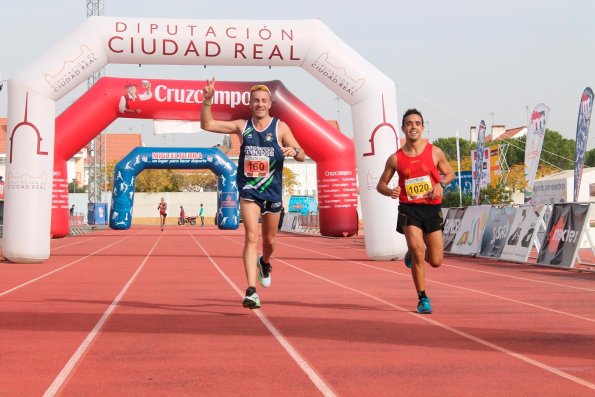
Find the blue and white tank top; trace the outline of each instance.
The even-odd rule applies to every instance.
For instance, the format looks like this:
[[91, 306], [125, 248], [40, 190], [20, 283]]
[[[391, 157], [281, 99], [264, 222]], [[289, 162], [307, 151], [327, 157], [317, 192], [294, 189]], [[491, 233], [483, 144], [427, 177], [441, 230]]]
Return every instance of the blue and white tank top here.
[[237, 180], [241, 197], [266, 201], [277, 202], [282, 202], [282, 174], [284, 158], [277, 134], [279, 119], [273, 117], [270, 123], [263, 131], [259, 131], [255, 128], [251, 119], [247, 121], [243, 133], [243, 139], [240, 151]]

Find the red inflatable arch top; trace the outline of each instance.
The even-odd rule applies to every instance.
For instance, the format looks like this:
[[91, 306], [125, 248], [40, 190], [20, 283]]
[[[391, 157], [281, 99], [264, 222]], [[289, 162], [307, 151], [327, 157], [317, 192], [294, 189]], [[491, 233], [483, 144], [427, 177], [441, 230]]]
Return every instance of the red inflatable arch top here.
[[[231, 120], [251, 117], [248, 105], [250, 88], [256, 84], [265, 84], [271, 89], [273, 100], [272, 115], [281, 119], [289, 125], [300, 145], [317, 164], [320, 231], [324, 236], [342, 236], [356, 234], [358, 229], [355, 154], [353, 142], [297, 98], [279, 81], [263, 82], [217, 82], [217, 93], [212, 106], [213, 116], [218, 119]], [[106, 78], [101, 79], [56, 119], [56, 124], [51, 233], [53, 237], [64, 237], [69, 231], [67, 177], [67, 161], [110, 125], [117, 117], [199, 121], [204, 81], [169, 80], [150, 79], [152, 98], [138, 103], [139, 113], [120, 113], [119, 102], [126, 93], [126, 85], [130, 83], [137, 85], [139, 94], [143, 93], [143, 79]]]

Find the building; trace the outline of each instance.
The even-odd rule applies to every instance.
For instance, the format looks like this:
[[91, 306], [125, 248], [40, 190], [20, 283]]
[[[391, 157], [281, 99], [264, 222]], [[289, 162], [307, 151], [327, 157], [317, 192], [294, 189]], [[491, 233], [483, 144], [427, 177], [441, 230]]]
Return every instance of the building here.
[[504, 125], [493, 125], [491, 134], [487, 135], [485, 139], [487, 142], [499, 140], [518, 138], [524, 136], [526, 136], [527, 132], [527, 127], [523, 126], [510, 129], [506, 130]]

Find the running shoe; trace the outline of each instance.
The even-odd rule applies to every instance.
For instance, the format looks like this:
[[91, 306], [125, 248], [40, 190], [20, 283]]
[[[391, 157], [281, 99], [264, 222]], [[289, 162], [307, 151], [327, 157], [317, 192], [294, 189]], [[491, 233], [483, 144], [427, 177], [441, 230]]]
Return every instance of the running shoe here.
[[404, 261], [407, 268], [411, 268], [412, 266], [412, 262], [411, 255], [410, 251], [407, 251], [406, 255], [405, 253]]
[[243, 307], [251, 309], [256, 309], [260, 308], [260, 301], [259, 297], [257, 293], [253, 293], [253, 294], [245, 296], [242, 303]]
[[420, 298], [419, 301], [417, 308], [417, 312], [421, 314], [432, 314], [432, 308], [430, 302], [430, 298]]
[[266, 288], [270, 287], [271, 283], [271, 277], [270, 273], [272, 269], [271, 265], [263, 262], [262, 256], [259, 256], [257, 261], [258, 273], [258, 280], [260, 285]]

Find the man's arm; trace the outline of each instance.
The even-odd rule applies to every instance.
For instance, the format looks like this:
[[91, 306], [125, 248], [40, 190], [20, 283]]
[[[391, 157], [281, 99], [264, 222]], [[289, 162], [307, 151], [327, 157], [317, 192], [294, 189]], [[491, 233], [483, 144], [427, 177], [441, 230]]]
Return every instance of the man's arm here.
[[446, 186], [451, 183], [454, 179], [454, 173], [451, 166], [443, 152], [439, 147], [433, 146], [433, 157], [436, 162], [436, 166], [440, 173], [444, 174], [444, 178], [433, 186], [430, 196], [432, 199], [444, 196], [444, 189], [442, 186], [442, 184]]
[[281, 121], [278, 127], [278, 132], [281, 143], [284, 156], [289, 157], [293, 157], [296, 161], [303, 162], [305, 159], [305, 152], [300, 148], [298, 143], [287, 124]]
[[211, 108], [212, 100], [215, 91], [214, 87], [215, 83], [214, 77], [211, 81], [207, 80], [207, 84], [203, 91], [204, 98], [201, 111], [201, 128], [204, 130], [217, 133], [232, 134], [241, 135], [245, 122], [244, 120], [224, 121], [218, 120], [214, 120], [212, 115]]
[[391, 189], [388, 185], [392, 179], [394, 175], [397, 168], [397, 159], [396, 154], [392, 154], [386, 161], [385, 168], [381, 176], [377, 185], [377, 191], [382, 194], [390, 197], [393, 199], [398, 199], [400, 194], [400, 188], [398, 185]]

